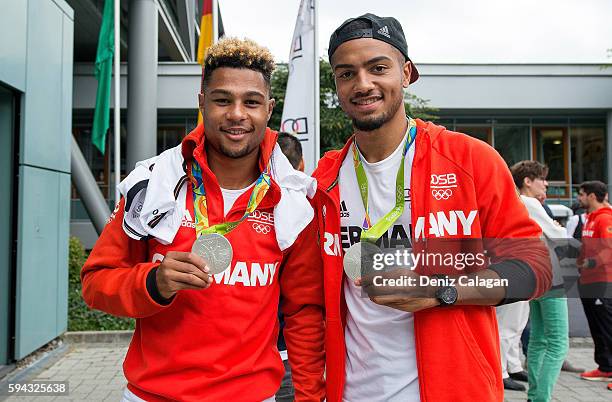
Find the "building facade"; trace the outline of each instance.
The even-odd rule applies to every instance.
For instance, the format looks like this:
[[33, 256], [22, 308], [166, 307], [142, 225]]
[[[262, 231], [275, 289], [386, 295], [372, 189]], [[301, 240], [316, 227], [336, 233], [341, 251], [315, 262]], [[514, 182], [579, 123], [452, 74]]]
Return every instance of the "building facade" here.
[[0, 208], [0, 371], [13, 361], [21, 359], [65, 331], [67, 324], [68, 243], [70, 212], [70, 134], [72, 123], [73, 11], [64, 0], [26, 0], [3, 2], [0, 17], [0, 194], [2, 208]]

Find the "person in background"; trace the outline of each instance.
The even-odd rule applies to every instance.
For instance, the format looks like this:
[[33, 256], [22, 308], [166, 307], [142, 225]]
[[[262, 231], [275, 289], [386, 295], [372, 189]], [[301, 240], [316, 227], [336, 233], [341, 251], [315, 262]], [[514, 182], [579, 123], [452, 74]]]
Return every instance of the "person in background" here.
[[278, 139], [277, 141], [284, 155], [286, 156], [293, 167], [295, 169], [302, 172], [304, 171], [304, 162], [302, 148], [301, 143], [297, 137], [291, 134], [284, 132], [279, 132]]
[[565, 357], [569, 348], [568, 325], [568, 310], [567, 301], [564, 295], [563, 279], [561, 275], [559, 260], [555, 251], [556, 246], [564, 246], [564, 240], [567, 236], [564, 228], [560, 226], [548, 215], [537, 197], [545, 190], [547, 167], [537, 161], [529, 160], [516, 163], [510, 168], [513, 178], [531, 218], [541, 227], [549, 250], [553, 272], [552, 288], [542, 297], [529, 301], [530, 321], [531, 326], [527, 359], [529, 370], [528, 376], [529, 384], [528, 397], [531, 402], [547, 402], [551, 400], [553, 388], [558, 378]]
[[[595, 347], [594, 356], [598, 368], [581, 374], [582, 379], [594, 381], [610, 381], [612, 377], [612, 234], [612, 210], [606, 202], [608, 193], [606, 185], [599, 181], [588, 181], [581, 184], [579, 188], [578, 199], [581, 205], [587, 212], [587, 219], [582, 232], [582, 250], [577, 262], [580, 272], [579, 287], [581, 299]], [[612, 389], [612, 383], [608, 383], [608, 388]]]
[[[516, 381], [528, 382], [528, 374], [523, 368], [520, 358], [520, 338], [529, 318], [529, 302], [521, 301], [514, 303], [496, 307], [499, 328], [501, 355], [502, 373], [505, 389], [522, 391], [526, 388]], [[546, 178], [548, 170], [544, 165], [536, 164], [531, 161], [521, 161], [511, 167], [515, 184], [523, 194], [527, 194], [537, 200], [541, 205], [546, 196], [546, 192], [548, 184]]]
[[[546, 198], [547, 198], [546, 193], [544, 193], [537, 197], [537, 199], [541, 204], [547, 214], [550, 218], [554, 220], [555, 218], [553, 213], [551, 209], [545, 202]], [[548, 186], [548, 182], [546, 180], [546, 186]]]
[[[577, 200], [571, 207], [574, 214], [567, 221], [565, 227], [568, 238], [572, 238], [576, 241], [571, 242], [567, 250], [566, 259], [568, 265], [574, 269], [576, 269], [576, 265], [575, 261], [580, 252], [580, 241], [582, 238], [582, 231], [583, 227], [586, 222], [586, 214], [585, 210]], [[574, 366], [567, 358], [563, 363], [561, 371], [576, 373], [582, 373], [586, 370], [582, 367]], [[568, 285], [567, 289], [573, 289], [575, 283], [573, 282], [565, 284]]]
[[[282, 380], [280, 389], [276, 395], [277, 401], [281, 402], [286, 400], [292, 402], [294, 395], [293, 386], [291, 376], [291, 369], [287, 354], [287, 349], [283, 333], [285, 323], [283, 315], [279, 307], [279, 332], [277, 346], [285, 368], [285, 374]], [[294, 169], [303, 172], [304, 170], [304, 162], [302, 154], [302, 149], [300, 141], [295, 136], [285, 132], [279, 132], [277, 142], [280, 147], [282, 152], [287, 158]]]
[[582, 230], [586, 221], [586, 212], [579, 202], [575, 202], [571, 207], [574, 214], [570, 217], [568, 219], [566, 223], [566, 230], [567, 234], [575, 239], [580, 240], [582, 239]]

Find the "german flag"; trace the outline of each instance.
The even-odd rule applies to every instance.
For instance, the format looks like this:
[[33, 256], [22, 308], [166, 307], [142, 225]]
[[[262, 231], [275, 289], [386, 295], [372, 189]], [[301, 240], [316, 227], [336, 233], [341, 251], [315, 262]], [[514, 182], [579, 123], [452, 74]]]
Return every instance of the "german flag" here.
[[213, 36], [213, 16], [212, 12], [213, 8], [213, 3], [217, 3], [218, 27], [218, 37], [220, 38], [224, 35], [224, 31], [221, 17], [218, 4], [215, 0], [202, 0], [202, 14], [200, 26], [200, 34], [197, 55], [197, 62], [202, 65], [204, 61], [204, 57], [207, 49], [217, 40]]
[[[212, 0], [202, 0], [202, 14], [200, 26], [200, 34], [197, 53], [197, 62], [201, 65], [203, 65], [206, 52], [209, 47], [215, 42], [213, 26], [213, 15], [212, 11], [215, 3], [217, 8], [218, 38], [222, 37], [224, 34], [224, 30], [218, 3], [218, 1]], [[198, 124], [202, 123], [202, 115], [198, 108]]]

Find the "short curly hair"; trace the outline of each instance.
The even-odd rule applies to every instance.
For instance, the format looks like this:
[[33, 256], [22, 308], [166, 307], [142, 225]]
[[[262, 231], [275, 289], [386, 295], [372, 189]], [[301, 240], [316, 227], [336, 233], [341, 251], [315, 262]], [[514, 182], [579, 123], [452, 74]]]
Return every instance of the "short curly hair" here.
[[524, 185], [524, 180], [527, 176], [532, 181], [538, 178], [545, 180], [548, 174], [548, 167], [540, 162], [533, 160], [525, 160], [515, 163], [510, 169], [515, 184], [518, 189], [521, 189]]
[[209, 82], [213, 71], [219, 67], [241, 68], [250, 69], [261, 73], [269, 90], [270, 90], [271, 77], [275, 67], [274, 57], [268, 49], [249, 39], [240, 39], [231, 37], [222, 39], [208, 48], [205, 57], [202, 71], [201, 92], [204, 93], [205, 88]]

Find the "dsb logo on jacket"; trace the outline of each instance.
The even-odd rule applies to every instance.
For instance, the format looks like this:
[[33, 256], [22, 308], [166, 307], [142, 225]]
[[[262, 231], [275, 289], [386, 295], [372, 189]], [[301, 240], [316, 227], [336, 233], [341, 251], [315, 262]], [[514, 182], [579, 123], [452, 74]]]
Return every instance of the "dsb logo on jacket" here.
[[444, 174], [432, 174], [430, 181], [431, 194], [438, 201], [450, 199], [453, 195], [455, 190], [458, 186], [457, 181], [457, 177], [455, 173], [448, 173]]

